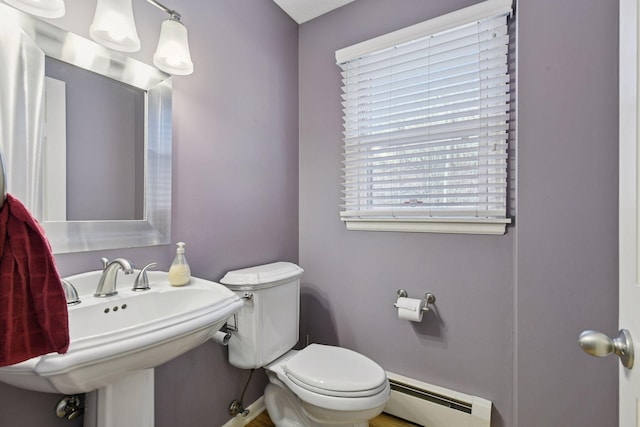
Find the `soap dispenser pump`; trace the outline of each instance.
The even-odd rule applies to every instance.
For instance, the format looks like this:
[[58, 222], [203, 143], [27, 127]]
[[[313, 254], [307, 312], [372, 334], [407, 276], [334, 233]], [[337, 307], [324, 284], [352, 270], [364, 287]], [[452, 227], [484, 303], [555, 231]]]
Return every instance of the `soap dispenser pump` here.
[[169, 270], [168, 278], [171, 285], [176, 286], [181, 286], [185, 285], [189, 283], [191, 274], [189, 266], [184, 255], [185, 251], [185, 242], [178, 242], [177, 244], [178, 248], [177, 249], [175, 258]]

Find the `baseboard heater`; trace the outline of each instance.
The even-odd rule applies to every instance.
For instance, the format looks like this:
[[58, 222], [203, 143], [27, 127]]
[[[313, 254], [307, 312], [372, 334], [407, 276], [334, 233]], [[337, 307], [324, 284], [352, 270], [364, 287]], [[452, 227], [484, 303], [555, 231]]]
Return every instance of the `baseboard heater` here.
[[484, 399], [450, 390], [390, 372], [387, 372], [391, 388], [391, 396], [384, 411], [389, 414], [424, 427], [490, 427], [492, 402]]

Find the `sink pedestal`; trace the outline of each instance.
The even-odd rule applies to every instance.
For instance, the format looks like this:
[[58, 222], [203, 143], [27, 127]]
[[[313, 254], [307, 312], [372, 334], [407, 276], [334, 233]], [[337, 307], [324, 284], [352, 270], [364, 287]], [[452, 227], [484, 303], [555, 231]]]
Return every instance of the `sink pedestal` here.
[[154, 427], [154, 369], [144, 369], [146, 370], [135, 371], [122, 380], [86, 394], [84, 421], [83, 427]]

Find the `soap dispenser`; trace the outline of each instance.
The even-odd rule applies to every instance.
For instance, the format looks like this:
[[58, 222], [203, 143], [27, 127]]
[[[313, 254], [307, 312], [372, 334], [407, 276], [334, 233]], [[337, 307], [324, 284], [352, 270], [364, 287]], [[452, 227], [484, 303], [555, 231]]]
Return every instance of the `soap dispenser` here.
[[175, 258], [169, 270], [168, 278], [171, 285], [176, 286], [181, 286], [185, 285], [189, 283], [191, 274], [189, 266], [184, 255], [185, 251], [185, 242], [178, 242], [177, 244], [178, 248], [177, 249]]

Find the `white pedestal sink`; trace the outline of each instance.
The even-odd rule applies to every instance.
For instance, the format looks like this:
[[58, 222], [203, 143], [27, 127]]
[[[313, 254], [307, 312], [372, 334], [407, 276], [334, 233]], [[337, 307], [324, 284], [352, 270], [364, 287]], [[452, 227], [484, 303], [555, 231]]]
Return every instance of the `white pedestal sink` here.
[[[82, 301], [79, 305], [69, 307], [70, 346], [66, 354], [51, 353], [17, 364], [0, 368], [0, 381], [25, 389], [51, 393], [74, 394], [93, 392], [88, 395], [90, 404], [85, 423], [86, 427], [153, 427], [153, 368], [174, 358], [207, 341], [244, 304], [240, 298], [221, 284], [193, 277], [191, 283], [183, 287], [171, 287], [166, 272], [148, 272], [151, 290], [136, 292], [131, 290], [135, 275], [124, 276], [119, 273], [117, 287], [119, 295], [103, 298], [93, 297], [102, 271], [94, 271], [65, 278], [76, 287]], [[111, 405], [123, 405], [130, 398], [138, 411], [131, 411]], [[115, 412], [126, 415], [128, 421], [113, 419]], [[148, 413], [150, 406], [151, 420], [146, 417], [136, 418], [141, 412]]]

